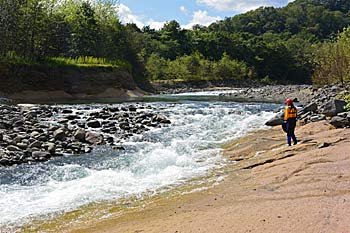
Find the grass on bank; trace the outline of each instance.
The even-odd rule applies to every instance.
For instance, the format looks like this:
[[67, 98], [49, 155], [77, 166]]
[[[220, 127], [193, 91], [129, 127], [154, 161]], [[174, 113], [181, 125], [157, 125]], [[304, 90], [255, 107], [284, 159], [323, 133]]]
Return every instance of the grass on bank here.
[[111, 60], [104, 58], [99, 58], [88, 56], [80, 56], [76, 58], [54, 57], [47, 58], [42, 61], [38, 61], [25, 57], [21, 56], [12, 51], [0, 54], [0, 62], [9, 64], [24, 65], [42, 65], [54, 67], [63, 67], [67, 66], [84, 67], [88, 68], [99, 67], [109, 67], [117, 69], [123, 69], [131, 71], [131, 65], [128, 61], [122, 60]]

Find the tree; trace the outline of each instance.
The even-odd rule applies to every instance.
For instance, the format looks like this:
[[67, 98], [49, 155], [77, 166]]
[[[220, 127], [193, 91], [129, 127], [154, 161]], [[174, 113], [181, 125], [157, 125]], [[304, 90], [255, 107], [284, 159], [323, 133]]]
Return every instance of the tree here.
[[345, 82], [350, 82], [350, 27], [339, 34], [336, 42], [332, 43], [324, 43], [317, 49], [315, 53], [315, 57], [316, 69], [313, 76], [313, 81], [318, 84], [341, 83], [343, 86]]
[[94, 10], [89, 2], [82, 2], [80, 6], [76, 9], [74, 17], [71, 23], [70, 22], [71, 29], [70, 48], [69, 55], [73, 57], [82, 56], [95, 56], [97, 50], [96, 45], [98, 40], [97, 35], [98, 37], [97, 28], [97, 23]]

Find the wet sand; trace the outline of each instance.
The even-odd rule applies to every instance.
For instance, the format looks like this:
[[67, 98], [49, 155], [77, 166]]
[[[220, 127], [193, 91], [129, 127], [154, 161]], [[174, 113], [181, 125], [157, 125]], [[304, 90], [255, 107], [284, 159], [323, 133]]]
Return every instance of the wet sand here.
[[343, 233], [350, 232], [350, 129], [334, 129], [324, 121], [297, 127], [296, 136], [301, 141], [298, 145], [287, 147], [284, 136], [280, 127], [276, 127], [269, 130], [256, 132], [229, 145], [225, 150], [225, 156], [230, 160], [230, 164], [225, 168], [226, 179], [218, 185], [207, 190], [179, 196], [172, 198], [161, 198], [146, 206], [126, 213], [120, 216], [98, 221], [92, 224], [81, 225], [70, 232], [173, 232], [260, 232], [292, 232]]

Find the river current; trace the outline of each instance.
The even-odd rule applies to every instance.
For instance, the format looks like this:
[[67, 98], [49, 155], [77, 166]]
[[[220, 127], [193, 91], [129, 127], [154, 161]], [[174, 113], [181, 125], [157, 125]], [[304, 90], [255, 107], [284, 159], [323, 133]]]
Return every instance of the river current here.
[[[10, 230], [37, 220], [49, 219], [66, 212], [77, 210], [93, 203], [110, 202], [120, 199], [128, 199], [133, 200], [144, 195], [156, 195], [164, 191], [186, 184], [202, 177], [206, 177], [210, 172], [224, 166], [227, 162], [222, 155], [222, 146], [252, 131], [265, 128], [264, 123], [274, 115], [273, 110], [281, 106], [277, 104], [238, 102], [217, 99], [221, 92], [207, 92], [209, 93], [191, 94], [191, 98], [186, 99], [186, 94], [171, 96], [170, 100], [141, 103], [150, 107], [156, 112], [165, 116], [173, 122], [167, 127], [155, 128], [141, 135], [135, 135], [122, 143], [126, 151], [116, 151], [104, 146], [98, 147], [90, 154], [57, 158], [48, 162], [29, 165], [23, 165], [8, 167], [0, 167], [0, 229]], [[92, 108], [97, 111], [106, 105], [96, 103]], [[84, 104], [66, 106], [72, 109], [85, 106]], [[111, 104], [118, 107], [124, 103]], [[202, 179], [204, 187], [207, 180]], [[218, 181], [223, 178], [217, 176]]]

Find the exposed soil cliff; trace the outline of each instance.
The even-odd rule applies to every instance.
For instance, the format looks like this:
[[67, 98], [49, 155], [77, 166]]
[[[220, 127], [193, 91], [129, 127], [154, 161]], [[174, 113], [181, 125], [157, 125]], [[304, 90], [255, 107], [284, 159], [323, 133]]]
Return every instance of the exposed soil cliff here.
[[123, 70], [119, 70], [109, 67], [95, 67], [91, 68], [85, 67], [51, 67], [35, 65], [36, 66], [22, 65], [18, 65], [0, 64], [0, 92], [2, 96], [13, 99], [20, 100], [51, 99], [91, 98], [122, 97], [133, 95], [139, 95], [137, 86], [130, 72]]

